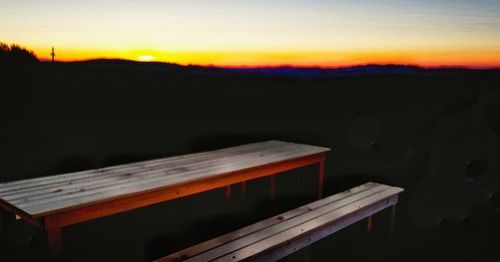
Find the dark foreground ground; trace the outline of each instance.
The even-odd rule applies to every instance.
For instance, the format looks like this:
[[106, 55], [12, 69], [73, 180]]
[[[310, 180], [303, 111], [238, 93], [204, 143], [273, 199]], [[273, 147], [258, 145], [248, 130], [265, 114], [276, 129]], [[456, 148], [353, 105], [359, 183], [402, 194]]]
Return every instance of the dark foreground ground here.
[[[460, 71], [450, 74], [373, 74], [365, 76], [307, 77], [300, 78], [272, 75], [210, 73], [173, 67], [167, 70], [149, 66], [83, 63], [79, 64], [41, 64], [28, 67], [2, 67], [0, 85], [0, 182], [36, 177], [229, 146], [270, 139], [277, 139], [331, 147], [326, 166], [326, 195], [330, 195], [367, 181], [374, 181], [404, 187], [397, 214], [396, 235], [391, 240], [388, 235], [389, 212], [382, 212], [374, 217], [374, 230], [367, 235], [363, 221], [286, 258], [285, 261], [358, 261], [369, 259], [390, 261], [473, 260], [481, 261], [497, 256], [500, 239], [500, 104], [500, 74], [492, 71]], [[268, 180], [262, 179], [248, 183], [246, 199], [238, 198], [238, 187], [234, 187], [234, 198], [227, 202], [221, 189], [68, 227], [63, 232], [65, 253], [58, 261], [148, 261], [309, 202], [315, 199], [316, 167], [309, 167], [277, 176], [277, 201], [271, 204], [267, 198]], [[0, 238], [0, 261], [57, 260], [48, 254], [43, 234], [28, 224], [15, 221]]]

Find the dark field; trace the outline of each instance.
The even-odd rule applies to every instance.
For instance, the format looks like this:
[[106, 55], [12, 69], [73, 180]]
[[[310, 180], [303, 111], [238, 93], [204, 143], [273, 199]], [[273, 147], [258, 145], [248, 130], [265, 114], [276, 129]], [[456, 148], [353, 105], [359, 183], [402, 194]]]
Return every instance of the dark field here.
[[[111, 62], [101, 63], [42, 64], [2, 68], [0, 87], [0, 182], [57, 174], [272, 139], [331, 147], [326, 164], [325, 195], [330, 195], [370, 180], [406, 188], [398, 206], [395, 237], [389, 238], [389, 209], [374, 216], [374, 230], [367, 234], [365, 220], [284, 259], [288, 261], [359, 261], [369, 259], [375, 261], [484, 260], [496, 253], [500, 239], [500, 98], [500, 73], [496, 71], [476, 71], [458, 70], [451, 73], [421, 74], [373, 74], [365, 76], [350, 76], [307, 78], [251, 74], [215, 74], [210, 69], [170, 67], [158, 68], [147, 64], [130, 66]], [[248, 182], [246, 199], [239, 198], [239, 186], [233, 185], [234, 198], [227, 202], [221, 189], [68, 227], [63, 230], [64, 255], [57, 259], [75, 261], [148, 261], [315, 200], [317, 167], [309, 167], [277, 176], [277, 200], [270, 204], [267, 198], [268, 178]], [[56, 260], [48, 254], [43, 233], [23, 221], [10, 224], [1, 239], [2, 257], [13, 257], [4, 261]]]

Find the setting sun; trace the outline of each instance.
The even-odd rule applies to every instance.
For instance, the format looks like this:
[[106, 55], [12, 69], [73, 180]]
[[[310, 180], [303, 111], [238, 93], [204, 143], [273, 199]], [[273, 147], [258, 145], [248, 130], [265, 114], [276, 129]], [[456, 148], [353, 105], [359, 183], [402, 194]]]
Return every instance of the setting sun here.
[[140, 61], [150, 61], [154, 60], [154, 57], [150, 55], [141, 55], [143, 56], [139, 56], [138, 59]]

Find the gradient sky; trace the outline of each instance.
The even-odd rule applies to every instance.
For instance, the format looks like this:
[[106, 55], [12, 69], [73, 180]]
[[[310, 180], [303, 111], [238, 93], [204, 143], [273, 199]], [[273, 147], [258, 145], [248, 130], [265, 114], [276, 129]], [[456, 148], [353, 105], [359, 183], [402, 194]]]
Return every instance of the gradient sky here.
[[80, 60], [94, 58], [121, 58], [137, 60], [150, 60], [190, 64], [233, 66], [259, 66], [274, 65], [321, 66], [325, 67], [372, 63], [390, 63], [440, 66], [500, 67], [500, 0], [290, 0], [206, 0], [88, 0], [84, 1], [62, 0], [0, 0], [0, 41], [19, 44], [33, 50], [42, 58], [49, 57], [50, 47], [55, 46], [58, 60]]

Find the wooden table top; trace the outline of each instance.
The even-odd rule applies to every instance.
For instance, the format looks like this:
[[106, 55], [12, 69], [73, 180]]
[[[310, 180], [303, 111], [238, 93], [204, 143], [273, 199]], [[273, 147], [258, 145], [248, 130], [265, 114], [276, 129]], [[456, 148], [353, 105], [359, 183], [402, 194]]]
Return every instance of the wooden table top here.
[[188, 183], [247, 169], [302, 157], [327, 152], [330, 148], [293, 143], [272, 140], [204, 152], [164, 158], [78, 172], [4, 183], [0, 183], [0, 199], [34, 217], [54, 213], [60, 210], [87, 204], [103, 202], [131, 194], [136, 194], [167, 186]]

